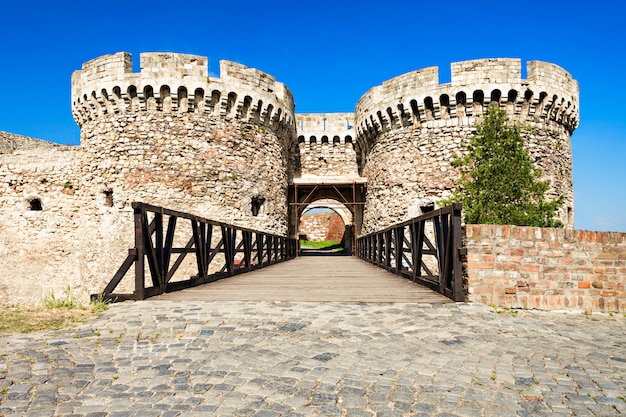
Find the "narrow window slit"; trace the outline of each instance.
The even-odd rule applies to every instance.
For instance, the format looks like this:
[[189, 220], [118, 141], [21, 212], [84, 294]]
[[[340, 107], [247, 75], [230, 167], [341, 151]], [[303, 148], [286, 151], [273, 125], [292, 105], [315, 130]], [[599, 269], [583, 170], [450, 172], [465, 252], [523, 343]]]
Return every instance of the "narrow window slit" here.
[[261, 210], [263, 205], [266, 200], [264, 197], [256, 196], [252, 198], [251, 205], [251, 210], [252, 214], [254, 217], [258, 216], [258, 215]]
[[41, 199], [37, 198], [33, 198], [29, 200], [29, 210], [32, 211], [42, 211], [42, 204]]
[[104, 193], [105, 201], [104, 203], [106, 207], [112, 207], [114, 206], [113, 195], [113, 191], [111, 190], [105, 190]]

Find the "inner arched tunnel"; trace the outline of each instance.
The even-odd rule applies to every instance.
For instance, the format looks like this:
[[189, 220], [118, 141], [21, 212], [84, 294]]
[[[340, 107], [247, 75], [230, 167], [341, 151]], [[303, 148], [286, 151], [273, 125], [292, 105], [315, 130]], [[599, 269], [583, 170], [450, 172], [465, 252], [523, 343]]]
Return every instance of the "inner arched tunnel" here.
[[328, 199], [322, 199], [311, 203], [302, 210], [298, 226], [298, 240], [300, 244], [300, 255], [351, 255], [353, 222], [353, 216], [350, 210], [343, 204], [336, 200]]
[[363, 215], [363, 207], [365, 199], [366, 183], [364, 179], [352, 181], [313, 181], [301, 178], [297, 178], [290, 181], [289, 188], [289, 236], [300, 237], [300, 222], [304, 213], [309, 210], [319, 208], [329, 209], [337, 213], [341, 218], [345, 227], [342, 244], [347, 254], [354, 254], [356, 249], [356, 236], [360, 233]]

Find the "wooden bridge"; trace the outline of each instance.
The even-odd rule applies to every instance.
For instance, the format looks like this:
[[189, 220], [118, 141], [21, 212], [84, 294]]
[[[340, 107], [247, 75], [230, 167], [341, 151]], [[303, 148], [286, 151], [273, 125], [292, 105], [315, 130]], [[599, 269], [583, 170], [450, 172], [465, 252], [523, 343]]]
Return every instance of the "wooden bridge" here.
[[422, 303], [446, 303], [452, 300], [427, 288], [352, 256], [302, 256], [292, 260], [254, 271], [204, 285], [179, 291], [167, 293], [154, 298], [159, 299], [182, 301], [195, 301], [199, 300], [214, 301], [218, 300], [239, 301], [278, 301], [323, 302], [333, 301], [346, 302], [399, 302]]
[[[357, 256], [298, 257], [296, 240], [210, 220], [193, 215], [141, 203], [133, 203], [135, 224], [135, 245], [102, 293], [91, 297], [115, 301], [140, 300], [156, 296], [179, 300], [239, 300], [393, 302], [431, 302], [462, 301], [464, 297], [461, 258], [465, 253], [462, 246], [460, 205], [452, 205], [357, 239]], [[134, 280], [121, 286], [133, 292], [115, 292], [134, 265]]]

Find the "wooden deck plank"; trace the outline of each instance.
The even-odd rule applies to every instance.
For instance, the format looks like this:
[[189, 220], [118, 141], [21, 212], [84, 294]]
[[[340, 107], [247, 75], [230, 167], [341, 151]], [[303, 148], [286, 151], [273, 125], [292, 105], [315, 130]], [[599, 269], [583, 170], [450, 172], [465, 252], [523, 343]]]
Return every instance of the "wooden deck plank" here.
[[183, 301], [196, 301], [200, 300], [213, 301], [221, 300], [228, 301], [283, 301], [316, 302], [342, 301], [349, 302], [399, 302], [422, 303], [447, 303], [451, 300], [429, 289], [386, 271], [355, 257], [316, 256], [314, 257], [302, 257], [258, 270], [204, 285], [155, 297], [153, 299]]

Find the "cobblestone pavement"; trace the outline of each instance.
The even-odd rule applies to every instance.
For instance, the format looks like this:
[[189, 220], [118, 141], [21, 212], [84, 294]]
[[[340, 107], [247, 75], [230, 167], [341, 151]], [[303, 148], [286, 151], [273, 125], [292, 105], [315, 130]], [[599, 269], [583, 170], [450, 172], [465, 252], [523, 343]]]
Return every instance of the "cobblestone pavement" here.
[[227, 302], [193, 302], [149, 301], [119, 303], [99, 317], [72, 329], [23, 335], [0, 335], [0, 416], [179, 416], [196, 415], [273, 417], [282, 416], [555, 416], [626, 415], [626, 317], [622, 315], [589, 315], [524, 311], [496, 313], [492, 307], [474, 304], [421, 305], [405, 304]]

